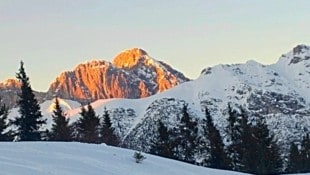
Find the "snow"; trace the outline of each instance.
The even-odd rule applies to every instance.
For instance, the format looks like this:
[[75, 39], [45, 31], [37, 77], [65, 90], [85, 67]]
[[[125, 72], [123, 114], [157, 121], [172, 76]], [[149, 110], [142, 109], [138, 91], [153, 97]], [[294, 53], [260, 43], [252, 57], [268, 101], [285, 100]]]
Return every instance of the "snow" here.
[[142, 153], [147, 158], [140, 164], [135, 163], [133, 156], [134, 152], [133, 150], [111, 147], [104, 144], [87, 144], [70, 142], [66, 143], [60, 142], [0, 142], [0, 174], [7, 175], [23, 174], [24, 175], [86, 175], [128, 175], [132, 174], [137, 175], [179, 175], [183, 174], [190, 175], [203, 175], [210, 174], [225, 175], [227, 174], [238, 175], [242, 173], [212, 169], [193, 165], [177, 161]]
[[[202, 110], [206, 105], [214, 118], [215, 124], [222, 130], [226, 124], [225, 111], [229, 102], [244, 106], [257, 105], [253, 99], [252, 103], [248, 101], [253, 94], [258, 101], [262, 102], [261, 109], [253, 112], [259, 112], [270, 106], [264, 106], [263, 103], [268, 103], [268, 105], [282, 105], [280, 109], [279, 106], [271, 106], [271, 110], [267, 114], [263, 114], [266, 118], [270, 128], [278, 140], [280, 145], [286, 147], [290, 141], [300, 141], [306, 128], [310, 128], [310, 119], [302, 116], [309, 116], [310, 112], [310, 96], [309, 92], [310, 84], [310, 47], [299, 53], [290, 52], [282, 56], [277, 63], [270, 65], [263, 65], [252, 60], [249, 61], [244, 64], [224, 65], [220, 65], [205, 69], [199, 78], [195, 80], [183, 83], [173, 88], [149, 97], [138, 99], [113, 99], [99, 100], [91, 104], [96, 111], [97, 115], [102, 116], [104, 109], [110, 110], [121, 109], [125, 111], [130, 109], [135, 112], [130, 116], [114, 114], [117, 116], [117, 126], [122, 126], [120, 134], [124, 138], [128, 135], [148, 117], [147, 110], [154, 107], [154, 111], [158, 110], [157, 113], [161, 113], [160, 108], [152, 106], [154, 101], [166, 98], [173, 98], [177, 100], [183, 100], [189, 105], [189, 109], [196, 115], [193, 115], [200, 118], [204, 117]], [[79, 118], [80, 104], [76, 102], [62, 99], [61, 104], [70, 119], [71, 124]], [[51, 108], [53, 101], [47, 101], [41, 104], [42, 113], [48, 120], [47, 130], [51, 125]], [[12, 109], [9, 118], [12, 119], [18, 116], [18, 109]], [[276, 93], [285, 96], [278, 101], [269, 93]], [[170, 116], [169, 123], [174, 123], [174, 115], [166, 114]], [[296, 57], [300, 58], [301, 61], [292, 63], [290, 62]], [[264, 99], [276, 100], [274, 102], [262, 101]]]

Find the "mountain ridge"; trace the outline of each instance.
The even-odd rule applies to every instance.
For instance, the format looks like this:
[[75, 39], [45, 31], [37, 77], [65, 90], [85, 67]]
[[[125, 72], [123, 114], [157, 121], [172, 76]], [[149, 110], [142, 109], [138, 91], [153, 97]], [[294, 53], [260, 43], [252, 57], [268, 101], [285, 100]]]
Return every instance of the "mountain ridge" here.
[[[221, 135], [227, 140], [224, 127], [227, 125], [228, 109], [228, 103], [236, 110], [240, 105], [249, 115], [249, 121], [254, 123], [258, 120], [264, 120], [271, 132], [275, 137], [281, 148], [282, 157], [286, 157], [291, 141], [299, 145], [303, 136], [310, 131], [310, 95], [309, 91], [310, 73], [310, 60], [305, 58], [309, 57], [310, 53], [307, 47], [296, 46], [294, 49], [286, 54], [282, 55], [277, 63], [269, 65], [264, 65], [252, 60], [248, 61], [244, 64], [220, 65], [204, 69], [201, 74], [197, 79], [179, 84], [179, 85], [154, 95], [138, 99], [130, 99], [118, 98], [98, 100], [90, 104], [94, 107], [97, 114], [101, 117], [106, 109], [107, 109], [116, 132], [117, 132], [125, 146], [129, 148], [149, 152], [151, 146], [156, 140], [157, 126], [160, 119], [169, 129], [174, 129], [180, 122], [180, 117], [184, 105], [187, 105], [189, 116], [197, 121], [200, 135], [204, 116], [204, 109], [208, 108], [216, 126], [220, 131]], [[71, 118], [70, 122], [73, 123], [79, 118], [80, 106], [76, 105], [77, 107], [67, 110], [66, 114]], [[11, 119], [18, 115], [18, 108], [13, 108], [9, 117]], [[51, 125], [50, 111], [43, 114], [48, 120], [48, 125], [46, 129]], [[200, 155], [196, 155], [197, 161], [207, 153], [203, 151]], [[42, 107], [51, 105], [52, 101], [46, 101]], [[296, 57], [300, 57], [300, 61], [290, 64]], [[294, 50], [300, 50], [297, 52], [293, 53]]]
[[[241, 106], [249, 113], [250, 121], [260, 120], [263, 118], [281, 146], [281, 150], [288, 150], [290, 142], [300, 143], [301, 139], [310, 129], [310, 93], [305, 92], [309, 87], [310, 77], [305, 75], [309, 74], [310, 68], [306, 66], [310, 61], [306, 59], [301, 62], [294, 64], [288, 64], [297, 56], [304, 58], [310, 56], [309, 52], [306, 50], [301, 54], [285, 54], [287, 59], [284, 65], [281, 57], [277, 63], [269, 65], [263, 65], [254, 61], [249, 61], [244, 64], [224, 65], [218, 65], [211, 68], [206, 68], [200, 76], [195, 80], [183, 83], [175, 87], [158, 94], [145, 98], [133, 100], [129, 99], [115, 99], [107, 101], [97, 101], [92, 104], [99, 115], [103, 114], [104, 108], [108, 109], [116, 128], [122, 125], [121, 129], [116, 129], [123, 140], [124, 144], [133, 149], [142, 150], [148, 152], [150, 147], [156, 140], [157, 123], [160, 118], [168, 128], [172, 128], [181, 121], [178, 116], [181, 115], [182, 105], [188, 105], [190, 116], [200, 121], [205, 117], [203, 111], [206, 107], [209, 109], [215, 124], [219, 129], [222, 135], [225, 136], [224, 129], [227, 123], [226, 118], [228, 117], [227, 108], [230, 103], [234, 108]], [[71, 116], [74, 119], [79, 118], [78, 109], [72, 111]]]
[[165, 63], [158, 61], [148, 56], [148, 55], [143, 49], [133, 48], [122, 52], [114, 58], [113, 62], [101, 61], [93, 61], [81, 64], [80, 64], [72, 71], [68, 71], [61, 73], [51, 85], [47, 93], [49, 97], [51, 97], [56, 94], [61, 97], [75, 100], [88, 102], [100, 99], [115, 98], [140, 98], [149, 96], [163, 91], [186, 81], [190, 81], [183, 74], [175, 70]]
[[[76, 100], [83, 104], [95, 101], [100, 99], [119, 98], [143, 98], [166, 90], [179, 84], [190, 80], [180, 72], [174, 69], [169, 65], [161, 61], [159, 61], [149, 56], [146, 51], [139, 48], [131, 48], [123, 51], [116, 55], [112, 62], [101, 60], [91, 60], [79, 64], [72, 70], [61, 72], [51, 84], [47, 92], [35, 92], [39, 101], [41, 102], [47, 99], [52, 99], [56, 96], [67, 99]], [[5, 93], [10, 94], [2, 100], [11, 108], [17, 105], [14, 103], [17, 101], [19, 89], [18, 80], [14, 79], [9, 79], [0, 84], [0, 95], [5, 96]]]

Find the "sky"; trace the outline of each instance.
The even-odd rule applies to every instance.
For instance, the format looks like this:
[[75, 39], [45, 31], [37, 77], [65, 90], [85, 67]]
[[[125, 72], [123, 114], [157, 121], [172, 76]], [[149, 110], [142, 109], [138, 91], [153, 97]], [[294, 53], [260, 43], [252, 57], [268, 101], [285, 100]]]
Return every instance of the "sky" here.
[[51, 82], [63, 71], [72, 70], [80, 63], [92, 60], [102, 60], [111, 61], [120, 52], [126, 49], [136, 47], [144, 49], [152, 57], [167, 63], [187, 76], [194, 79], [198, 77], [202, 69], [219, 64], [243, 63], [251, 59], [255, 60], [263, 64], [275, 63], [280, 56], [299, 44], [310, 45], [310, 0], [215, 0], [129, 0], [26, 0], [0, 0], [0, 82], [10, 78], [14, 78], [22, 59], [25, 63], [26, 71], [34, 90], [47, 91]]

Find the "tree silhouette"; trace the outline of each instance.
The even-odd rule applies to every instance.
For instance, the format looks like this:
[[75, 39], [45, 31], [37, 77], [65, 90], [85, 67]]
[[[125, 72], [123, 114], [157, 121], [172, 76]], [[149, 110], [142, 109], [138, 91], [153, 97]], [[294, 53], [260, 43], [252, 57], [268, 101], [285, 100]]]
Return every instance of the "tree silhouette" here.
[[0, 97], [0, 141], [8, 141], [12, 140], [11, 134], [9, 130], [8, 132], [7, 129], [9, 126], [7, 119], [9, 110], [8, 109], [4, 103], [3, 105]]
[[206, 121], [205, 119], [206, 126], [204, 127], [205, 133], [210, 142], [209, 151], [210, 154], [208, 158], [206, 159], [207, 161], [208, 166], [212, 168], [223, 169], [230, 169], [229, 164], [230, 163], [226, 153], [224, 147], [223, 141], [219, 131], [215, 126], [212, 118], [207, 108], [205, 109], [205, 113]]
[[100, 142], [99, 135], [100, 120], [98, 116], [96, 114], [94, 110], [90, 104], [87, 105], [87, 110], [83, 107], [82, 106], [80, 114], [81, 116], [77, 122], [77, 126], [78, 138], [79, 141], [89, 143], [98, 143]]
[[103, 120], [101, 129], [101, 133], [102, 141], [108, 145], [117, 146], [121, 143], [120, 142], [119, 138], [115, 132], [115, 130], [112, 126], [112, 123], [108, 112], [105, 107], [103, 117]]
[[21, 93], [19, 94], [19, 98], [18, 102], [20, 116], [16, 118], [14, 122], [13, 122], [17, 127], [17, 131], [16, 135], [18, 136], [20, 141], [38, 141], [42, 140], [42, 136], [40, 135], [43, 133], [40, 129], [46, 122], [41, 113], [39, 104], [35, 97], [32, 89], [30, 84], [28, 76], [27, 76], [24, 68], [24, 64], [21, 60], [19, 71], [16, 75], [16, 77], [21, 83]]
[[52, 126], [49, 140], [54, 141], [71, 141], [72, 139], [72, 130], [70, 126], [69, 125], [69, 118], [66, 118], [66, 117], [60, 105], [58, 97], [56, 97], [55, 100], [55, 104], [52, 116], [53, 120], [53, 122]]

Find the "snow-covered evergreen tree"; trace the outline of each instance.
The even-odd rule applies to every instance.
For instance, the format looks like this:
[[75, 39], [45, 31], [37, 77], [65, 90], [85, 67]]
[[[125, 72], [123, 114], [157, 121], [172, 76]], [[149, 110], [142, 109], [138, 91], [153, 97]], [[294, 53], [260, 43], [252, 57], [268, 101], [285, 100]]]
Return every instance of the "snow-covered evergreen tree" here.
[[241, 169], [242, 166], [241, 161], [241, 157], [239, 149], [241, 148], [241, 144], [242, 144], [240, 129], [241, 123], [240, 116], [236, 110], [232, 109], [232, 107], [230, 103], [228, 105], [228, 116], [227, 120], [228, 124], [225, 129], [226, 132], [229, 139], [228, 142], [229, 144], [227, 148], [228, 154], [229, 157], [231, 161], [231, 165], [230, 166], [232, 169], [233, 170], [237, 171]]
[[7, 129], [9, 125], [7, 119], [9, 110], [4, 103], [3, 105], [2, 102], [1, 97], [0, 99], [0, 141], [8, 141], [12, 140], [12, 138], [10, 132], [6, 131], [6, 129]]
[[160, 119], [158, 122], [158, 137], [155, 143], [153, 143], [150, 153], [153, 154], [163, 157], [174, 159], [176, 159], [176, 157], [174, 151], [177, 145], [176, 146], [175, 138], [172, 138], [171, 132], [168, 129]]
[[228, 157], [225, 151], [223, 141], [219, 131], [215, 126], [212, 118], [208, 109], [206, 107], [205, 112], [205, 117], [206, 117], [205, 121], [204, 132], [209, 141], [209, 145], [208, 149], [209, 151], [209, 155], [207, 159], [206, 157], [206, 162], [208, 167], [220, 169], [230, 169], [230, 162]]
[[184, 104], [181, 114], [182, 115], [180, 124], [179, 128], [180, 134], [177, 139], [178, 145], [177, 147], [178, 159], [182, 161], [189, 162], [193, 163], [195, 160], [194, 156], [197, 148], [198, 136], [198, 129], [197, 122], [194, 118], [189, 116], [188, 110], [188, 106]]

